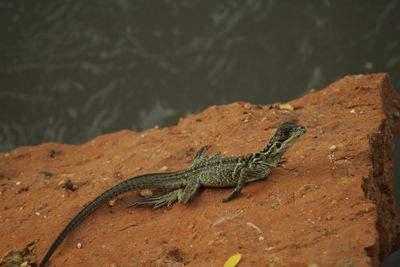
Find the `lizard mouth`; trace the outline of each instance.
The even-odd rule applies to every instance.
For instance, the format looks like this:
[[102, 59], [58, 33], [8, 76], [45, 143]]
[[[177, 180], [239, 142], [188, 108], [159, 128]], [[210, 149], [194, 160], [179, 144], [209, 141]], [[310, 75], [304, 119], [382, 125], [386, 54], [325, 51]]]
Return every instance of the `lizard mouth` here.
[[299, 132], [301, 132], [301, 135], [305, 133], [306, 133], [307, 130], [306, 127], [302, 126], [304, 125], [299, 125]]

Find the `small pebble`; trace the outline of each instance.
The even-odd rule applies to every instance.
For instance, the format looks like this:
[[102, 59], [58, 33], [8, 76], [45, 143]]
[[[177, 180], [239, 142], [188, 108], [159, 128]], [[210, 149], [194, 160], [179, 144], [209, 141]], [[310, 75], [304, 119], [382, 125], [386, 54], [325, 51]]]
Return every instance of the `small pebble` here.
[[330, 151], [334, 152], [332, 151], [334, 151], [338, 148], [337, 147], [336, 145], [332, 145], [331, 147], [330, 145], [330, 149], [329, 147]]
[[108, 205], [111, 207], [115, 205], [116, 201], [116, 198], [114, 198], [108, 201]]
[[140, 195], [143, 197], [149, 197], [153, 196], [153, 194], [152, 190], [148, 189], [144, 189], [140, 191]]
[[159, 169], [159, 170], [163, 172], [167, 171], [168, 169], [168, 167], [166, 166], [164, 166]]
[[57, 152], [55, 151], [56, 150], [50, 149], [48, 151], [48, 156], [52, 158], [54, 158], [56, 156]]
[[66, 179], [59, 182], [61, 183], [57, 184], [61, 187], [71, 191], [74, 191], [78, 189], [78, 187], [72, 183], [71, 179]]
[[47, 208], [48, 205], [44, 203], [42, 203], [38, 205], [36, 209], [38, 211], [40, 211], [46, 208]]
[[82, 249], [82, 243], [77, 243], [76, 246], [76, 248], [80, 249], [81, 247]]
[[55, 175], [51, 172], [47, 171], [41, 171], [40, 174], [44, 176], [49, 177]]
[[122, 174], [119, 172], [114, 172], [113, 174], [113, 178], [119, 179], [122, 178]]

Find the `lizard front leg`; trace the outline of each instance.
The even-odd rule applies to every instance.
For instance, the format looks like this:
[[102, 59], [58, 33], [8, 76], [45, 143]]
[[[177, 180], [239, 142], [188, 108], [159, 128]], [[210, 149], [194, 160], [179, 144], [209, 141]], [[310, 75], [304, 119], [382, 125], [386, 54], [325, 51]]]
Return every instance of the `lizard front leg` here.
[[205, 157], [204, 155], [206, 152], [210, 147], [210, 145], [206, 145], [199, 149], [192, 161], [192, 162], [191, 166], [195, 166], [198, 163]]
[[232, 175], [233, 177], [233, 179], [237, 179], [237, 184], [233, 191], [222, 199], [222, 202], [225, 202], [231, 200], [239, 195], [242, 189], [245, 187], [247, 178], [245, 174], [244, 169], [245, 164], [243, 164], [236, 169], [235, 170]]

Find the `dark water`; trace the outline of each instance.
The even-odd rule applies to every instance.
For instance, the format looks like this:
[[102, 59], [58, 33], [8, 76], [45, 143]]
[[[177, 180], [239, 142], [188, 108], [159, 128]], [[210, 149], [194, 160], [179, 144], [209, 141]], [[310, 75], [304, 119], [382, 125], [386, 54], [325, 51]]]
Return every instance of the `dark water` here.
[[199, 111], [210, 105], [226, 103], [240, 100], [263, 104], [288, 100], [304, 95], [310, 88], [320, 88], [347, 74], [389, 72], [395, 87], [400, 89], [400, 1], [278, 1], [246, 0], [210, 1], [200, 0], [130, 1], [126, 0], [110, 1], [30, 1], [0, 0], [0, 151], [10, 150], [17, 146], [37, 144], [48, 141], [68, 143], [82, 143], [100, 134], [125, 129], [141, 130], [157, 126], [174, 125], [181, 116]]

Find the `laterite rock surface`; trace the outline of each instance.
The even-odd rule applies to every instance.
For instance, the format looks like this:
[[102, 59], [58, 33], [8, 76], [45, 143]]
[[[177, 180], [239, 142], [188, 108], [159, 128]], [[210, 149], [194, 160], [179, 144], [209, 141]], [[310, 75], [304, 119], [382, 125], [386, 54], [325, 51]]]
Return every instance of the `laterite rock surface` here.
[[398, 248], [399, 218], [395, 211], [392, 185], [394, 161], [393, 156], [393, 139], [399, 131], [400, 109], [400, 97], [393, 89], [387, 74], [347, 76], [323, 89], [289, 102], [294, 110], [283, 109], [278, 104], [256, 105], [241, 102], [220, 106], [212, 106], [197, 114], [181, 119], [176, 126], [137, 133], [127, 130], [100, 136], [82, 145], [71, 145], [50, 143], [29, 147], [21, 147], [0, 156], [0, 257], [4, 255], [1, 266], [38, 263], [60, 231], [85, 204], [110, 187], [128, 178], [147, 173], [178, 170], [187, 167], [198, 149], [203, 145], [211, 144], [210, 153], [218, 150], [228, 157], [261, 150], [279, 125], [283, 122], [293, 120], [307, 127], [308, 131], [285, 155], [287, 162], [273, 171], [268, 179], [248, 184], [239, 197], [227, 203], [221, 203], [221, 199], [232, 189], [204, 189], [187, 205], [177, 205], [156, 210], [149, 208], [127, 208], [130, 201], [140, 196], [138, 191], [128, 192], [103, 205], [70, 234], [52, 257], [50, 266], [221, 266], [233, 254], [242, 253], [242, 259], [238, 266], [378, 266], [383, 258]]

